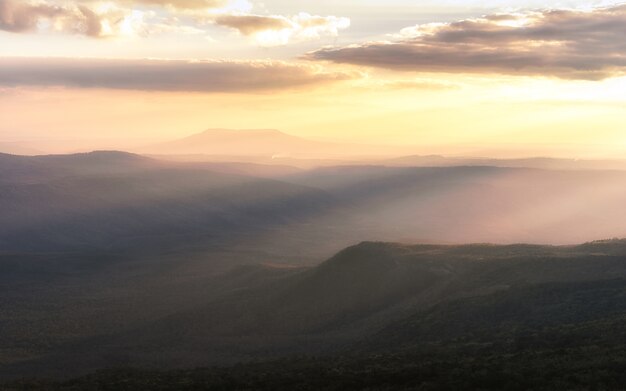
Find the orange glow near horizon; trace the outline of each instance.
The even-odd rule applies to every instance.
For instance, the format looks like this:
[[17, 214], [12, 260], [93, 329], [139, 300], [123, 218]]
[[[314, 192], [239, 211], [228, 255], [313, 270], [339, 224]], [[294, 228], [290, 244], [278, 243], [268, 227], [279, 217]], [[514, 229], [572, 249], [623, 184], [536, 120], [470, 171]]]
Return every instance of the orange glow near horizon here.
[[[515, 156], [618, 157], [626, 150], [626, 137], [623, 132], [624, 104], [622, 100], [624, 79], [607, 80], [601, 86], [571, 82], [504, 79], [500, 83], [493, 79], [471, 80], [456, 77], [454, 81], [440, 77], [412, 86], [382, 85], [365, 81], [350, 82], [306, 91], [248, 94], [219, 94], [124, 91], [99, 89], [37, 88], [6, 89], [0, 96], [0, 117], [7, 119], [0, 124], [0, 137], [6, 142], [38, 141], [55, 152], [105, 148], [126, 149], [147, 143], [177, 139], [211, 128], [251, 129], [268, 128], [307, 138], [365, 144], [401, 145], [415, 147], [415, 153], [464, 154], [499, 157]], [[567, 98], [564, 89], [576, 97], [590, 97], [590, 100]]]
[[[337, 9], [324, 2], [294, 4], [271, 0], [262, 6], [254, 1], [227, 1], [219, 7], [205, 3], [177, 3], [120, 1], [92, 4], [95, 19], [89, 25], [78, 1], [9, 2], [0, 12], [0, 39], [7, 43], [0, 56], [0, 143], [24, 143], [46, 152], [68, 152], [101, 148], [130, 149], [146, 144], [178, 139], [212, 128], [237, 129], [275, 129], [303, 138], [359, 144], [403, 146], [403, 153], [486, 156], [491, 157], [547, 156], [581, 158], [616, 158], [625, 156], [626, 66], [619, 61], [625, 54], [617, 43], [622, 33], [615, 21], [626, 21], [626, 6], [616, 1], [588, 2], [572, 0], [553, 10], [538, 8], [542, 2], [509, 0], [497, 6], [471, 2], [424, 2], [421, 6], [405, 0], [393, 0], [391, 9], [374, 0], [365, 3], [343, 0]], [[371, 22], [384, 10], [387, 19], [374, 27]], [[258, 37], [281, 37], [276, 42]], [[612, 23], [578, 23], [586, 20]], [[43, 13], [45, 6], [57, 11]], [[579, 35], [593, 37], [582, 42]]]

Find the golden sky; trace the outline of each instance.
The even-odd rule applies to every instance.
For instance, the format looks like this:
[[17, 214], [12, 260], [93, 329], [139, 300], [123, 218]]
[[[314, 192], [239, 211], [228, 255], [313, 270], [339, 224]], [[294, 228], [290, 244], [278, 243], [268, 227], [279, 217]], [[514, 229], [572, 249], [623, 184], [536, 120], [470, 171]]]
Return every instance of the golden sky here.
[[414, 145], [418, 153], [505, 155], [546, 155], [582, 157], [621, 157], [626, 150], [626, 40], [626, 6], [616, 1], [552, 1], [550, 10], [538, 1], [475, 1], [337, 0], [333, 1], [159, 0], [0, 0], [0, 142], [44, 142], [56, 151], [83, 148], [122, 148], [181, 137], [210, 128], [272, 128], [309, 138], [367, 143]]

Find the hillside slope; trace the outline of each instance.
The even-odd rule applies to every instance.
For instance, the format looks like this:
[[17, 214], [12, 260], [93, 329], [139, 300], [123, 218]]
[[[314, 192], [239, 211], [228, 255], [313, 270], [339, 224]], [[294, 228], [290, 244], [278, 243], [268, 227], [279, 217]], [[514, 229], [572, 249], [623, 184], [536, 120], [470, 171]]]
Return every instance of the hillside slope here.
[[88, 249], [149, 249], [153, 246], [169, 246], [178, 247], [225, 236], [231, 239], [244, 231], [266, 228], [274, 224], [283, 224], [309, 216], [331, 206], [332, 200], [322, 192], [311, 188], [272, 180], [213, 170], [211, 166], [173, 164], [119, 152], [99, 152], [90, 154], [31, 157], [0, 155], [0, 213], [3, 217], [3, 223], [0, 227], [0, 246], [5, 252], [46, 251], [72, 251]]
[[[359, 345], [359, 340], [369, 340], [366, 351], [387, 347], [395, 349], [463, 338], [489, 338], [518, 328], [537, 329], [574, 323], [593, 322], [605, 316], [620, 316], [624, 312], [621, 287], [626, 276], [626, 241], [605, 241], [565, 247], [518, 245], [510, 246], [476, 245], [461, 246], [405, 245], [378, 243], [363, 243], [345, 250], [316, 268], [291, 273], [255, 284], [250, 279], [240, 288], [190, 305], [167, 316], [140, 323], [124, 332], [79, 338], [55, 348], [38, 359], [6, 366], [5, 372], [48, 371], [54, 373], [95, 369], [122, 362], [132, 365], [165, 367], [188, 367], [281, 357], [296, 354], [334, 354]], [[608, 304], [593, 300], [596, 294]]]

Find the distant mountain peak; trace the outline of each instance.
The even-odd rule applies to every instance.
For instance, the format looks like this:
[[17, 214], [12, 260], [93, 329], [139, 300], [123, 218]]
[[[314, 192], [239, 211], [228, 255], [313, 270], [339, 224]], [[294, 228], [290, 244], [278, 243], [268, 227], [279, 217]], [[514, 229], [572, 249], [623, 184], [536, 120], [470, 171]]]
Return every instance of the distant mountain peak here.
[[324, 159], [341, 159], [349, 157], [361, 159], [367, 156], [376, 157], [382, 156], [386, 157], [397, 156], [398, 147], [375, 145], [355, 144], [338, 141], [326, 141], [295, 135], [274, 129], [235, 129], [213, 128], [175, 140], [145, 147], [139, 150], [140, 153], [156, 155], [161, 155], [230, 157], [231, 159], [252, 158], [267, 158]]
[[193, 154], [243, 156], [254, 155], [270, 157], [279, 154], [289, 155], [315, 153], [326, 150], [332, 145], [295, 136], [273, 129], [250, 129], [246, 130], [236, 129], [221, 129], [211, 129], [170, 142], [164, 143], [153, 147], [149, 152], [161, 154], [177, 154], [182, 155]]

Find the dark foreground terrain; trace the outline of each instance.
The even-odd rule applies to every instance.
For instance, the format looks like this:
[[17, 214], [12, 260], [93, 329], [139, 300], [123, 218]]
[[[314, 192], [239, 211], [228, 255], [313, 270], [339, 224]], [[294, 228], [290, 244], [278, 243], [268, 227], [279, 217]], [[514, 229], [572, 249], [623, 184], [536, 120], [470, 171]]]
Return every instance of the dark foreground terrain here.
[[344, 353], [327, 357], [299, 357], [280, 360], [242, 364], [230, 367], [171, 371], [112, 369], [64, 382], [24, 381], [4, 386], [8, 390], [196, 390], [388, 390], [392, 389], [449, 390], [471, 389], [544, 390], [622, 390], [626, 380], [626, 280], [612, 280], [580, 283], [542, 284], [530, 287], [522, 287], [478, 298], [463, 299], [440, 305], [389, 326], [369, 339]]
[[[438, 389], [517, 389], [620, 390], [626, 382], [626, 241], [613, 240], [566, 247], [532, 246], [409, 246], [379, 243], [363, 243], [345, 250], [316, 268], [291, 271], [256, 286], [225, 294], [214, 302], [142, 326], [140, 330], [101, 337], [62, 347], [51, 357], [20, 364], [19, 369], [29, 368], [31, 379], [54, 368], [59, 372], [70, 373], [78, 368], [123, 367], [144, 369], [111, 369], [71, 380], [27, 380], [4, 383], [7, 390], [49, 389], [53, 390], [230, 389], [255, 390]], [[166, 369], [175, 366], [190, 368], [213, 362], [204, 369]], [[244, 363], [229, 366], [223, 363], [236, 359]]]
[[117, 390], [136, 389], [340, 389], [536, 389], [599, 390], [624, 388], [626, 337], [626, 240], [602, 240], [579, 245], [408, 245], [395, 243], [549, 242], [584, 243], [597, 237], [626, 236], [626, 171], [547, 170], [498, 167], [422, 167], [344, 166], [309, 170], [238, 163], [172, 163], [120, 152], [99, 152], [79, 155], [24, 157], [0, 154], [0, 383], [4, 389], [97, 389]]

